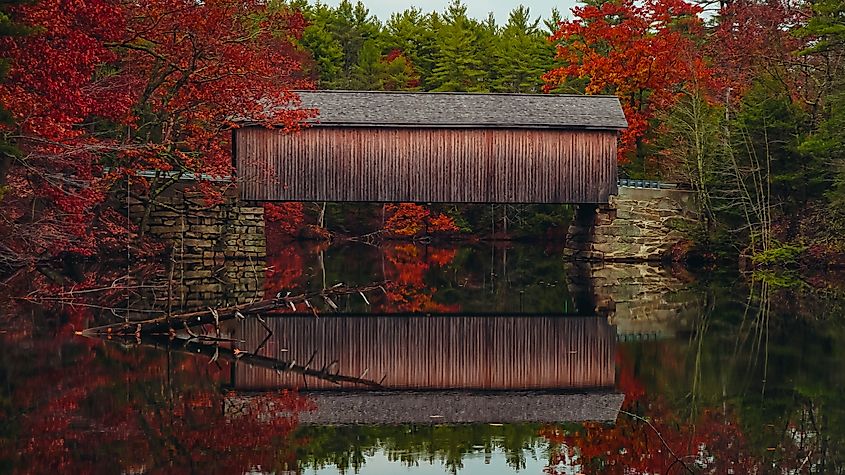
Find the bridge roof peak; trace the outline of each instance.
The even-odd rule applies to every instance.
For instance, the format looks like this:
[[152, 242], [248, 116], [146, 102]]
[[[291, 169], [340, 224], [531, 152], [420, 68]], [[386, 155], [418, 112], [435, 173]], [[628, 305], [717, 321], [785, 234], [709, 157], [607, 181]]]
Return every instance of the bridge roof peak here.
[[351, 91], [335, 91], [298, 91], [304, 108], [319, 109], [319, 114], [314, 125], [344, 127], [469, 128], [519, 128], [620, 130], [628, 126], [619, 101], [615, 96], [495, 93]]

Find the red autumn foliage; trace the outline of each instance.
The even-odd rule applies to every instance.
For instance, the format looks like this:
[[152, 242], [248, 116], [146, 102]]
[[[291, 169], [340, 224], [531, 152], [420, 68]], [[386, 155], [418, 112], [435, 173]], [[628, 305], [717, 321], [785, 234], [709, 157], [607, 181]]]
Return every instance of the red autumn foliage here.
[[[40, 308], [30, 312], [30, 318], [9, 320], [0, 338], [4, 346], [4, 370], [14, 369], [14, 382], [4, 391], [5, 402], [0, 408], [0, 419], [15, 430], [0, 432], [0, 464], [14, 468], [14, 473], [75, 473], [134, 472], [167, 473], [200, 470], [217, 473], [241, 473], [254, 468], [256, 463], [270, 468], [293, 460], [282, 460], [279, 455], [290, 447], [290, 433], [297, 423], [296, 414], [312, 408], [307, 400], [291, 392], [270, 393], [251, 397], [240, 397], [219, 390], [230, 376], [228, 363], [209, 364], [208, 359], [144, 348], [134, 348], [129, 351], [117, 344], [73, 336], [71, 331], [90, 326], [96, 322], [90, 306], [54, 306], [48, 312]], [[18, 314], [29, 310], [17, 305]]]
[[131, 82], [126, 76], [117, 74], [107, 78], [97, 76], [100, 69], [117, 61], [117, 55], [106, 47], [106, 43], [119, 39], [125, 30], [124, 15], [118, 3], [107, 1], [64, 2], [57, 0], [47, 0], [19, 6], [11, 11], [12, 19], [26, 26], [39, 27], [38, 31], [25, 36], [0, 38], [0, 50], [9, 62], [9, 75], [0, 85], [0, 103], [10, 112], [14, 125], [0, 125], [0, 133], [22, 151], [19, 161], [3, 153], [0, 168], [0, 186], [4, 187], [3, 193], [2, 256], [6, 264], [15, 264], [18, 259], [31, 259], [46, 253], [55, 255], [67, 251], [91, 255], [95, 241], [93, 222], [96, 216], [96, 205], [105, 199], [112, 178], [103, 174], [99, 159], [115, 148], [115, 142], [92, 137], [82, 126], [92, 115], [123, 124], [130, 123]]
[[418, 204], [410, 203], [386, 204], [386, 213], [389, 217], [384, 226], [384, 230], [395, 235], [408, 237], [413, 236], [443, 233], [454, 233], [459, 231], [453, 220], [444, 214], [433, 214], [430, 209]]
[[426, 273], [434, 266], [442, 267], [452, 262], [458, 253], [453, 249], [439, 249], [417, 246], [413, 244], [402, 244], [385, 248], [383, 252], [389, 264], [385, 269], [385, 278], [389, 281], [385, 287], [387, 292], [385, 306], [385, 311], [394, 312], [454, 312], [460, 309], [460, 305], [447, 305], [436, 302], [434, 297], [438, 289], [427, 284], [425, 280]]
[[144, 166], [160, 169], [172, 169], [217, 175], [228, 175], [231, 170], [227, 129], [233, 113], [252, 118], [262, 123], [295, 131], [302, 119], [311, 115], [310, 111], [294, 111], [281, 107], [296, 99], [289, 89], [308, 86], [299, 73], [300, 61], [290, 39], [300, 35], [305, 23], [301, 14], [277, 9], [272, 11], [261, 1], [214, 0], [198, 3], [186, 3], [176, 0], [155, 0], [140, 3], [127, 9], [132, 18], [122, 41], [113, 45], [146, 86], [139, 102], [153, 117], [153, 127], [137, 131], [147, 135], [145, 142], [160, 145], [138, 156], [151, 162]]
[[274, 298], [277, 293], [286, 291], [298, 288], [301, 284], [301, 280], [304, 269], [302, 251], [297, 247], [289, 245], [278, 247], [273, 247], [267, 259], [267, 269], [265, 275], [265, 294], [266, 298]]
[[711, 86], [721, 99], [727, 96], [727, 87], [734, 102], [738, 101], [762, 72], [766, 72], [768, 77], [775, 77], [787, 82], [788, 91], [800, 92], [807, 85], [796, 81], [795, 74], [784, 74], [786, 69], [796, 72], [802, 69], [788, 66], [809, 59], [799, 57], [795, 52], [803, 48], [804, 40], [793, 34], [794, 29], [802, 22], [805, 12], [791, 3], [776, 1], [741, 0], [727, 3], [719, 12], [720, 20], [708, 39], [706, 47], [707, 53], [715, 59], [712, 66], [716, 80]]
[[296, 238], [305, 221], [303, 203], [299, 202], [291, 202], [289, 203], [265, 203], [264, 208], [264, 217], [268, 227], [272, 227], [274, 232], [291, 239]]
[[[0, 169], [4, 218], [0, 227], [0, 265], [22, 265], [44, 256], [67, 252], [90, 255], [100, 250], [108, 251], [115, 242], [135, 237], [128, 222], [107, 215], [105, 227], [100, 214], [126, 195], [126, 179], [130, 178], [133, 193], [156, 195], [167, 181], [160, 175], [153, 180], [136, 175], [140, 171], [189, 173], [196, 177], [230, 175], [228, 127], [232, 114], [248, 115], [263, 124], [294, 130], [312, 111], [296, 110], [296, 96], [289, 91], [311, 86], [300, 74], [300, 52], [291, 44], [305, 26], [301, 15], [282, 8], [269, 9], [261, 0], [214, 0], [194, 3], [177, 0], [157, 0], [133, 3], [116, 0], [88, 0], [73, 2], [47, 0], [3, 8], [13, 21], [31, 29], [28, 35], [0, 38], [0, 48], [9, 65], [8, 77], [0, 85], [0, 100], [12, 116], [12, 123], [0, 125], [1, 137], [21, 152], [15, 157], [4, 154]], [[218, 190], [206, 183], [203, 189], [213, 196]]]
[[564, 65], [545, 74], [546, 91], [555, 89], [566, 81], [579, 78], [587, 80], [586, 94], [615, 94], [620, 98], [629, 126], [622, 136], [622, 145], [619, 151], [619, 162], [625, 163], [633, 158], [642, 144], [647, 142], [653, 125], [651, 121], [658, 112], [666, 110], [676, 102], [679, 87], [686, 83], [706, 78], [708, 70], [698, 51], [698, 38], [702, 31], [701, 7], [681, 0], [648, 0], [644, 2], [624, 0], [617, 2], [603, 2], [598, 5], [586, 5], [573, 8], [574, 19], [562, 22], [558, 31], [550, 38], [557, 43], [557, 57]]
[[[638, 380], [633, 367], [625, 352], [621, 351], [617, 359], [618, 371], [618, 387], [625, 395], [622, 411], [613, 425], [590, 422], [577, 429], [566, 429], [551, 426], [541, 429], [541, 435], [562, 448], [545, 472], [557, 473], [557, 465], [577, 465], [582, 474], [687, 473], [681, 462], [696, 472], [713, 473], [767, 473], [776, 465], [779, 472], [800, 472], [801, 462], [811, 459], [801, 454], [794, 440], [786, 442], [776, 464], [755, 453], [742, 429], [736, 412], [728, 406], [706, 407], [693, 414], [679, 414], [664, 396], [647, 393], [645, 385]], [[669, 372], [684, 371], [680, 366], [676, 368], [669, 368]]]

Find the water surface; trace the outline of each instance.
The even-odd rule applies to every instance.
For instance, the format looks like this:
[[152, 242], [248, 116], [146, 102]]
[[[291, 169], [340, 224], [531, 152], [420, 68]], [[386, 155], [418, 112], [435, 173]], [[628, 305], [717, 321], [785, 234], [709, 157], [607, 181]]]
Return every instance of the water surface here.
[[[197, 302], [210, 306], [344, 284], [350, 286], [383, 282], [381, 290], [315, 303], [319, 318], [298, 307], [296, 314], [225, 323], [222, 343], [146, 338], [135, 341], [103, 341], [76, 336], [73, 331], [114, 319], [110, 311], [81, 305], [7, 305], [0, 357], [0, 472], [21, 473], [463, 473], [842, 473], [845, 466], [845, 326], [842, 303], [801, 292], [780, 290], [727, 273], [638, 265], [576, 266], [563, 262], [560, 250], [534, 245], [420, 245], [401, 243], [380, 245], [350, 244], [326, 248], [296, 244], [274, 246], [266, 266], [242, 276], [258, 285], [210, 284], [197, 263], [191, 275], [177, 276], [165, 291], [181, 297], [175, 311]], [[137, 291], [119, 304], [137, 313], [161, 307], [163, 286], [152, 293]]]

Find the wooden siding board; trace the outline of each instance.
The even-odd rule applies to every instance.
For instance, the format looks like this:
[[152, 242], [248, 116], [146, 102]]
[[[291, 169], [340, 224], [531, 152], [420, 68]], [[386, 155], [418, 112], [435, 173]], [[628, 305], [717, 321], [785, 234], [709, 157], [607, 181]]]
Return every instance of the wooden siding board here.
[[253, 201], [322, 201], [478, 203], [607, 203], [610, 194], [616, 192], [616, 131], [509, 129], [445, 129], [314, 127], [292, 134], [256, 127], [236, 129], [235, 151], [242, 198]]

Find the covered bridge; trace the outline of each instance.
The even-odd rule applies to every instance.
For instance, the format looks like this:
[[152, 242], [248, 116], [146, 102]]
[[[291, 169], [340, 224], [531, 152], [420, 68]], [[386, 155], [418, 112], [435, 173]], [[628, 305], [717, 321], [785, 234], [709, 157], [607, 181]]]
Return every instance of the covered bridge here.
[[332, 91], [299, 92], [303, 107], [319, 109], [319, 116], [304, 131], [288, 134], [245, 123], [233, 131], [233, 155], [241, 187], [241, 198], [250, 201], [420, 202], [425, 203], [605, 203], [617, 190], [617, 135], [627, 124], [617, 97], [604, 96]]

